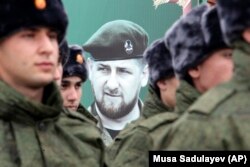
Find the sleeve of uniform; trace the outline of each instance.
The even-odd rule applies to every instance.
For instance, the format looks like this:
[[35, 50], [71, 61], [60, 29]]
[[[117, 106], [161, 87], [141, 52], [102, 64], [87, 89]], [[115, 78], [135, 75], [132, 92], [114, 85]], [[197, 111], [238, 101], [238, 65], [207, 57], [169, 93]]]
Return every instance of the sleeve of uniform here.
[[172, 126], [167, 143], [168, 143], [166, 149], [169, 150], [227, 150], [232, 149], [231, 146], [235, 144], [236, 140], [234, 139], [231, 125], [231, 120], [226, 117], [214, 117], [206, 115], [195, 113], [197, 114], [191, 114], [187, 113], [188, 117], [187, 119], [181, 119]]
[[148, 151], [152, 145], [152, 141], [146, 129], [140, 128], [135, 128], [132, 132], [131, 130], [131, 135], [128, 135], [117, 138], [113, 145], [111, 145], [108, 149], [107, 154], [109, 154], [113, 157], [106, 163], [111, 167], [132, 167], [130, 166], [141, 167], [148, 166]]
[[76, 140], [72, 141], [72, 142], [76, 141], [79, 144], [73, 143], [71, 143], [77, 145], [77, 151], [79, 151], [79, 155], [86, 160], [82, 160], [89, 166], [94, 167], [99, 167], [104, 165], [104, 147], [103, 143], [101, 139], [101, 135], [100, 131], [95, 124], [95, 123], [82, 115], [75, 113], [71, 113], [64, 112], [61, 116], [59, 121], [60, 127], [62, 127], [65, 131], [65, 133], [70, 133], [72, 137]]

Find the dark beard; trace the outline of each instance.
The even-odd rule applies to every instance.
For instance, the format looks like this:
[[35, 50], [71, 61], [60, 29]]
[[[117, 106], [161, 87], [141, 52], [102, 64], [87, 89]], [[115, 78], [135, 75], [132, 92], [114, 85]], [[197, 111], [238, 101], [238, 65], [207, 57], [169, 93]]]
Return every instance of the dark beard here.
[[111, 119], [116, 119], [121, 118], [125, 116], [131, 112], [134, 107], [137, 103], [138, 102], [138, 98], [136, 95], [132, 100], [132, 101], [127, 104], [123, 102], [125, 101], [123, 99], [122, 102], [120, 106], [116, 109], [113, 107], [111, 107], [107, 108], [104, 103], [103, 100], [104, 102], [103, 97], [101, 101], [102, 102], [98, 102], [96, 99], [95, 101], [98, 108], [101, 113], [105, 116]]

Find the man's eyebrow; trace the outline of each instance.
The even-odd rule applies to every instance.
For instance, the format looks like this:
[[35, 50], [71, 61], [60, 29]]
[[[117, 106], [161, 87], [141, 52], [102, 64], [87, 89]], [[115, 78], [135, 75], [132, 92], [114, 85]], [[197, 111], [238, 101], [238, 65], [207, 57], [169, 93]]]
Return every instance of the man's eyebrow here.
[[67, 84], [69, 84], [71, 82], [65, 79], [64, 80], [63, 78], [62, 83]]
[[103, 64], [98, 64], [98, 66], [100, 66], [104, 68], [109, 68], [111, 66]]
[[[40, 30], [41, 28], [42, 27], [35, 26], [33, 27], [31, 27], [23, 28], [24, 31], [31, 31], [36, 32]], [[48, 27], [48, 30], [51, 32], [56, 32], [58, 31], [54, 28], [50, 27]], [[46, 28], [47, 28], [47, 27], [46, 26]]]
[[117, 69], [122, 70], [131, 70], [131, 68], [125, 67], [117, 67]]

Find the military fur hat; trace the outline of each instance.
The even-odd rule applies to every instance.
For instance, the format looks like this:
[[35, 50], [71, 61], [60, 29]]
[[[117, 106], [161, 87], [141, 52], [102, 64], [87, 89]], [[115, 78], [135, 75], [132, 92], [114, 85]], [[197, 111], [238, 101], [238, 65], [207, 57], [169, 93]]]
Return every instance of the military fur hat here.
[[37, 26], [43, 26], [50, 27], [58, 31], [58, 41], [60, 42], [64, 37], [68, 23], [68, 19], [63, 6], [61, 0], [1, 0], [0, 3], [0, 39], [1, 39], [20, 29], [32, 27]]
[[201, 18], [203, 13], [208, 9], [208, 5], [202, 5], [194, 8], [186, 15], [179, 19], [166, 33], [164, 39], [166, 45], [170, 50], [173, 62], [174, 69], [176, 73], [180, 76], [186, 75], [189, 69], [195, 67], [205, 59], [208, 55], [208, 51], [204, 40], [203, 33], [201, 27]]
[[66, 63], [63, 67], [63, 78], [74, 76], [77, 76], [81, 78], [83, 82], [86, 81], [88, 73], [87, 70], [85, 58], [83, 54], [83, 50], [81, 46], [77, 45], [72, 45], [70, 46], [69, 47], [69, 55], [68, 59]]
[[119, 60], [137, 58], [142, 58], [143, 53], [146, 48], [148, 44], [148, 36], [145, 30], [140, 26], [130, 21], [124, 20], [117, 20], [106, 23], [102, 26], [95, 32], [92, 36], [83, 46], [84, 50], [90, 53], [95, 61], [100, 61]]
[[220, 20], [221, 27], [225, 41], [230, 45], [231, 45], [237, 40], [242, 39], [242, 33], [245, 28], [250, 28], [250, 0], [217, 0], [217, 8]]
[[148, 64], [149, 68], [149, 80], [151, 85], [155, 88], [156, 86], [157, 81], [161, 80], [162, 79], [170, 78], [174, 76], [174, 72], [172, 64], [172, 59], [169, 51], [166, 47], [163, 39], [160, 39], [156, 40], [148, 47], [144, 53], [144, 58]]
[[64, 64], [66, 63], [69, 56], [69, 47], [66, 39], [64, 39], [61, 43], [59, 47], [59, 63], [62, 63], [62, 65], [66, 65]]
[[202, 16], [202, 30], [204, 34], [204, 38], [207, 45], [209, 51], [215, 51], [219, 49], [228, 48], [229, 46], [224, 42], [219, 20], [217, 11], [215, 7], [214, 7], [210, 9]]

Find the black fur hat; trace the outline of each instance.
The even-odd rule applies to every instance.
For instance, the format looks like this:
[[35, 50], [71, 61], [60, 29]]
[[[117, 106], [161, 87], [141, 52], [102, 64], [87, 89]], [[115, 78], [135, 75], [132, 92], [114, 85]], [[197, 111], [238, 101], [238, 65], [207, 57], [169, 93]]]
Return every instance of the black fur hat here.
[[217, 7], [218, 13], [220, 20], [221, 27], [223, 34], [225, 42], [226, 42], [230, 45], [231, 45], [237, 40], [242, 39], [242, 33], [245, 28], [249, 28], [250, 26], [250, 0], [218, 0], [217, 3]]
[[172, 58], [173, 62], [173, 66], [176, 74], [181, 77], [186, 75], [189, 69], [195, 67], [205, 59], [208, 55], [208, 51], [204, 40], [203, 33], [201, 27], [201, 20], [202, 16], [208, 9], [208, 5], [201, 5], [192, 9], [189, 13], [178, 20], [166, 33], [164, 39], [165, 45], [169, 48]]
[[87, 70], [85, 58], [83, 54], [83, 48], [78, 45], [73, 45], [69, 46], [69, 55], [68, 59], [66, 63], [63, 67], [63, 78], [74, 76], [77, 76], [81, 78], [83, 82], [86, 81], [88, 73]]
[[169, 51], [166, 47], [164, 43], [163, 39], [157, 39], [159, 40], [155, 40], [145, 51], [143, 55], [144, 58], [148, 64], [149, 68], [149, 80], [152, 87], [156, 88], [156, 84], [159, 80], [173, 77], [174, 75], [174, 71], [173, 69], [171, 56]]
[[61, 0], [1, 0], [0, 3], [0, 39], [4, 38], [18, 30], [23, 28], [27, 28], [37, 26], [43, 26], [50, 27], [58, 31], [58, 41], [61, 42], [65, 35], [68, 23], [68, 18], [63, 6]]
[[63, 67], [67, 61], [67, 60], [69, 56], [69, 48], [68, 43], [66, 39], [64, 39], [61, 43], [59, 47], [59, 63], [62, 63]]
[[208, 46], [208, 50], [212, 52], [218, 50], [218, 49], [229, 48], [229, 46], [224, 42], [219, 20], [217, 11], [215, 7], [214, 7], [210, 9], [202, 16], [202, 30], [204, 34], [204, 38], [206, 43]]

